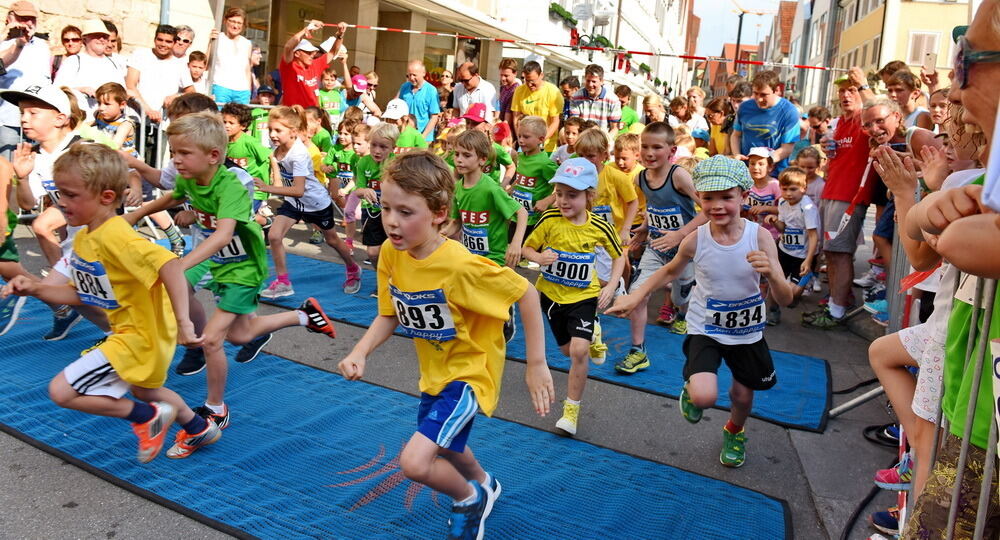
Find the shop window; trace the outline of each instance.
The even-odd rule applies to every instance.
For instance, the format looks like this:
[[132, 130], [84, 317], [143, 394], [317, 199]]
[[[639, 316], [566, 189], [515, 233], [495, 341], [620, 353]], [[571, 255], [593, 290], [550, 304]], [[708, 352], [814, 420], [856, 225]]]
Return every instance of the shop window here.
[[938, 51], [938, 41], [940, 37], [940, 33], [936, 32], [910, 32], [907, 53], [907, 64], [914, 65], [919, 65], [923, 63], [924, 56], [928, 53], [934, 53]]

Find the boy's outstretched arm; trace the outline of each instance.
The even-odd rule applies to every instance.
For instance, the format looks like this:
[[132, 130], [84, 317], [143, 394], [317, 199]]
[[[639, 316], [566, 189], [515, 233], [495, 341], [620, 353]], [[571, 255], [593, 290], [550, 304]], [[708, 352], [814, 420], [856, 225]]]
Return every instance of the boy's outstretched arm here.
[[697, 241], [697, 235], [693, 234], [684, 238], [681, 243], [677, 254], [671, 261], [652, 274], [637, 291], [614, 298], [613, 305], [604, 312], [610, 315], [628, 316], [643, 298], [647, 297], [655, 290], [665, 286], [680, 276], [686, 267], [693, 259], [696, 253]]
[[520, 262], [522, 255], [522, 247], [527, 226], [528, 214], [523, 206], [518, 208], [515, 218], [515, 231], [512, 239], [508, 246], [505, 256], [505, 260], [508, 266], [513, 268]]
[[1000, 229], [997, 222], [997, 215], [992, 212], [964, 217], [953, 221], [940, 236], [936, 247], [938, 252], [957, 268], [970, 274], [991, 279], [1000, 279]]
[[75, 288], [71, 282], [64, 285], [51, 285], [42, 283], [24, 275], [19, 275], [7, 282], [0, 290], [0, 299], [5, 298], [12, 294], [19, 296], [32, 296], [50, 304], [61, 305], [80, 305], [81, 302]]
[[359, 380], [363, 375], [367, 356], [388, 339], [396, 329], [398, 322], [395, 316], [380, 315], [376, 317], [362, 338], [351, 351], [338, 365], [338, 370], [347, 380]]
[[762, 227], [758, 229], [758, 245], [760, 249], [756, 251], [752, 251], [747, 254], [747, 260], [755, 270], [767, 279], [774, 299], [780, 306], [788, 306], [793, 300], [792, 287], [783, 274], [778, 259], [777, 248], [769, 232]]
[[179, 259], [173, 259], [161, 266], [158, 273], [170, 299], [177, 323], [178, 330], [177, 339], [179, 344], [190, 347], [196, 347], [202, 345], [203, 336], [198, 336], [189, 315], [189, 298], [188, 283], [183, 271], [182, 265]]
[[551, 374], [548, 368], [545, 355], [544, 332], [539, 297], [536, 289], [530, 283], [527, 289], [518, 302], [519, 309], [525, 334], [526, 358], [527, 364], [525, 378], [531, 399], [537, 413], [544, 417], [549, 411], [550, 405], [556, 399]]

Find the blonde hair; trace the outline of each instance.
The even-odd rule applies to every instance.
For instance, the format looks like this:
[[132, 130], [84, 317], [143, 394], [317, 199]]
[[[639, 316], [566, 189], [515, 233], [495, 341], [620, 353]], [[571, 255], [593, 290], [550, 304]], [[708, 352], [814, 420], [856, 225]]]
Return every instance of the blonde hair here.
[[589, 128], [582, 132], [576, 142], [574, 148], [576, 153], [581, 156], [588, 154], [607, 154], [610, 143], [606, 134], [600, 128]]
[[171, 122], [167, 129], [167, 137], [178, 136], [183, 137], [206, 153], [218, 149], [224, 158], [228, 145], [228, 139], [222, 122], [218, 114], [210, 111], [202, 111], [186, 115]]
[[547, 124], [543, 118], [536, 116], [524, 116], [518, 123], [516, 130], [535, 135], [539, 137], [545, 137], [547, 130]]
[[623, 151], [628, 150], [636, 152], [639, 152], [641, 148], [641, 138], [639, 134], [631, 133], [626, 133], [617, 137], [614, 144], [614, 152], [617, 154]]
[[381, 139], [390, 142], [392, 147], [394, 146], [400, 134], [399, 129], [395, 124], [384, 122], [380, 123], [372, 129], [369, 135], [369, 141], [376, 139]]
[[401, 155], [395, 158], [386, 165], [382, 173], [382, 181], [395, 183], [406, 192], [421, 196], [426, 202], [429, 209], [436, 213], [442, 211], [448, 212], [454, 195], [455, 178], [452, 171], [440, 157], [427, 150], [418, 150]]
[[803, 188], [807, 187], [807, 175], [804, 170], [796, 166], [790, 166], [783, 170], [780, 174], [778, 178], [779, 185], [782, 187], [790, 185], [796, 185]]
[[685, 93], [685, 94], [689, 93], [693, 91], [698, 94], [704, 99], [707, 95], [704, 89], [698, 86], [692, 86], [692, 87], [688, 89]]
[[355, 124], [351, 131], [352, 141], [358, 138], [362, 138], [368, 141], [370, 136], [371, 131], [371, 127], [365, 123], [361, 122]]
[[674, 145], [680, 147], [684, 147], [689, 149], [693, 153], [697, 147], [697, 143], [692, 136], [690, 128], [687, 125], [681, 124], [673, 128], [674, 132]]
[[114, 150], [102, 144], [86, 142], [78, 142], [70, 146], [55, 162], [52, 175], [77, 174], [89, 192], [96, 195], [107, 190], [113, 191], [116, 196], [113, 205], [117, 206], [122, 199], [123, 193], [127, 186], [128, 168], [123, 158]]
[[703, 159], [692, 156], [677, 159], [675, 164], [686, 170], [688, 173], [693, 174], [696, 167]]
[[268, 116], [268, 121], [277, 121], [298, 132], [305, 132], [307, 128], [308, 124], [304, 108], [298, 104], [291, 106], [277, 106], [271, 109]]
[[495, 160], [493, 145], [488, 136], [480, 130], [467, 130], [454, 138], [453, 147], [460, 147], [473, 152], [481, 159], [485, 159], [488, 162]]

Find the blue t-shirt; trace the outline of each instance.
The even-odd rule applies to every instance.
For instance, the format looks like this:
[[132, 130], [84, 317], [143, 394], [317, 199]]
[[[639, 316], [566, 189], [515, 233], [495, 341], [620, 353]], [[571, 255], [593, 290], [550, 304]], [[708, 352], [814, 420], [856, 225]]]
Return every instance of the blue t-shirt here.
[[[742, 132], [740, 153], [747, 156], [751, 148], [758, 147], [766, 147], [776, 151], [783, 144], [798, 142], [800, 138], [800, 115], [794, 104], [781, 97], [776, 105], [767, 109], [761, 109], [754, 100], [749, 100], [740, 105], [734, 124], [733, 130]], [[788, 158], [777, 163], [772, 175], [775, 176], [788, 166]]]
[[[423, 133], [432, 115], [441, 113], [438, 93], [435, 87], [429, 83], [425, 81], [415, 93], [413, 90], [413, 85], [408, 81], [403, 83], [400, 89], [400, 98], [407, 103], [409, 109], [409, 113], [415, 116], [417, 123], [417, 130]], [[432, 135], [424, 137], [428, 142], [432, 141]]]

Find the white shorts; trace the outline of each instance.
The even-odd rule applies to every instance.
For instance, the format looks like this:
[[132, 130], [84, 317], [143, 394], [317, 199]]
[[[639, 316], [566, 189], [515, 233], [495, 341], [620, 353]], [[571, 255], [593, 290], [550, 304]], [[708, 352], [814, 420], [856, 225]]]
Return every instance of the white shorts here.
[[601, 246], [595, 246], [595, 265], [598, 277], [601, 283], [607, 283], [610, 279], [612, 263], [612, 260], [608, 252]]
[[935, 423], [937, 412], [940, 407], [940, 393], [945, 352], [945, 332], [924, 323], [916, 326], [903, 329], [899, 331], [898, 336], [905, 350], [918, 363], [919, 371], [914, 396], [911, 407], [914, 413], [924, 420]]
[[[650, 276], [672, 260], [672, 257], [668, 257], [647, 246], [640, 259], [633, 282], [629, 288], [629, 292], [633, 293], [647, 281]], [[688, 303], [695, 275], [694, 263], [688, 265], [679, 277], [670, 284], [671, 294], [671, 299], [675, 306], [682, 306]]]
[[98, 348], [88, 352], [65, 368], [62, 373], [69, 384], [80, 394], [91, 396], [106, 396], [114, 398], [120, 398], [130, 391], [130, 385], [121, 379], [104, 354]]

